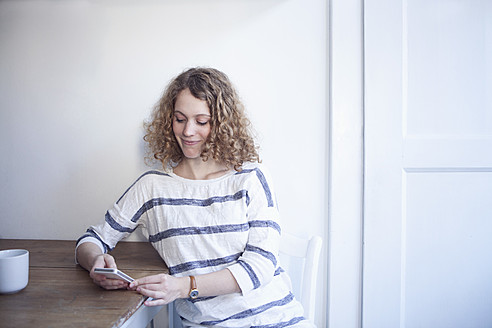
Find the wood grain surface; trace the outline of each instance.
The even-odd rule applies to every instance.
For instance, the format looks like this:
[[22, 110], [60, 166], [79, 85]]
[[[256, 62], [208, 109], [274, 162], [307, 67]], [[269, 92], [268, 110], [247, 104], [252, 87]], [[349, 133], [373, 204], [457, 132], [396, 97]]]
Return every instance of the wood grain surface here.
[[[118, 327], [140, 307], [146, 298], [136, 292], [125, 290], [107, 291], [94, 284], [87, 271], [75, 264], [74, 257], [75, 241], [41, 240], [24, 240], [2, 239], [0, 243], [0, 250], [9, 249], [27, 249], [30, 253], [30, 269], [28, 286], [20, 292], [13, 294], [0, 294], [0, 327]], [[120, 242], [111, 254], [115, 257], [119, 269], [136, 278], [167, 271], [166, 266], [158, 254], [149, 243], [137, 242]]]

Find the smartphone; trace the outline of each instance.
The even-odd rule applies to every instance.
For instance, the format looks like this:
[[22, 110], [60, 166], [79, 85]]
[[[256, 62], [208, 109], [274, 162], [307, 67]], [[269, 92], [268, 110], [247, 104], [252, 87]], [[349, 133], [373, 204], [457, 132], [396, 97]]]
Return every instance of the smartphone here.
[[117, 279], [125, 281], [131, 283], [134, 279], [129, 276], [123, 272], [117, 269], [111, 268], [95, 268], [94, 271], [95, 273], [104, 275], [108, 278], [113, 279]]

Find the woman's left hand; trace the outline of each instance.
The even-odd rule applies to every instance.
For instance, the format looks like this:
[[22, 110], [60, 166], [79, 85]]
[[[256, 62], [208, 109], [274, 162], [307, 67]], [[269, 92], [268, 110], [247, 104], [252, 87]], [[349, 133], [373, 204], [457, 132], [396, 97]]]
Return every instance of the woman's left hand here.
[[143, 295], [153, 298], [153, 300], [147, 300], [144, 305], [151, 306], [156, 306], [168, 304], [178, 298], [185, 298], [188, 296], [188, 292], [190, 288], [190, 282], [189, 277], [174, 277], [167, 274], [159, 274], [136, 279], [129, 285], [129, 289], [136, 291]]

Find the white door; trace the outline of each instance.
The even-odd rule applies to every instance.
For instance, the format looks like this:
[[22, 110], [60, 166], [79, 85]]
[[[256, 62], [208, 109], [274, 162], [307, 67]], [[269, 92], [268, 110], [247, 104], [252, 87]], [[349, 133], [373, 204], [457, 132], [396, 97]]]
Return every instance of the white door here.
[[492, 327], [492, 0], [365, 0], [364, 4], [365, 144], [362, 327]]

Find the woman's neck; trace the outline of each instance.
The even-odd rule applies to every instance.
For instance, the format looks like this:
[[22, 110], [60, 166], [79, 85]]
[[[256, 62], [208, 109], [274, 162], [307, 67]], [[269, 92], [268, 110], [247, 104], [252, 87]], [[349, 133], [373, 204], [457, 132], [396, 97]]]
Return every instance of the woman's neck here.
[[173, 170], [175, 174], [179, 176], [187, 179], [196, 180], [208, 180], [220, 177], [227, 173], [229, 170], [226, 165], [220, 163], [216, 161], [209, 159], [208, 161], [204, 161], [200, 158], [194, 159], [190, 159], [184, 158]]

